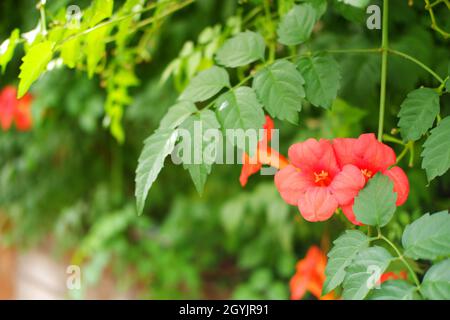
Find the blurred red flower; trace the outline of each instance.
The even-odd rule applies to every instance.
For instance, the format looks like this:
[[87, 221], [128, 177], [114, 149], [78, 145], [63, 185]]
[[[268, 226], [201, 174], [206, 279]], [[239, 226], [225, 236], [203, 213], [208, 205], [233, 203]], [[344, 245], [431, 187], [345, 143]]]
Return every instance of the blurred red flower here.
[[403, 270], [397, 273], [393, 272], [387, 272], [383, 274], [382, 275], [379, 282], [382, 283], [389, 280], [395, 280], [399, 279], [406, 280], [407, 278], [407, 272]]
[[302, 259], [297, 262], [295, 275], [290, 279], [290, 284], [291, 300], [301, 300], [307, 292], [309, 292], [318, 299], [323, 300], [334, 300], [336, 295], [332, 292], [322, 297], [322, 288], [325, 281], [325, 269], [327, 261], [327, 257], [318, 246], [311, 246], [308, 251], [304, 259]]
[[14, 121], [18, 131], [26, 131], [30, 130], [32, 126], [32, 122], [31, 105], [33, 98], [29, 93], [20, 99], [17, 99], [17, 91], [15, 87], [11, 86], [5, 86], [0, 93], [0, 125], [3, 131], [9, 130]]

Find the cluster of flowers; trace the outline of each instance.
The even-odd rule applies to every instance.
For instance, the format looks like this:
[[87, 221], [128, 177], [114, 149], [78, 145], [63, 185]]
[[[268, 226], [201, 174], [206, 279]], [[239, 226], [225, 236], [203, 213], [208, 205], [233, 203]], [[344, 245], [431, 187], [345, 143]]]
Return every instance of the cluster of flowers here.
[[30, 130], [32, 126], [32, 122], [31, 105], [33, 99], [31, 95], [27, 94], [23, 97], [21, 99], [17, 99], [17, 91], [15, 87], [11, 86], [5, 86], [0, 92], [0, 125], [3, 131], [8, 131], [14, 122], [17, 130], [22, 131], [26, 131]]
[[394, 185], [393, 191], [397, 194], [396, 206], [401, 206], [406, 200], [409, 193], [409, 184], [407, 176], [401, 168], [395, 165], [396, 161], [396, 156], [392, 148], [378, 141], [374, 134], [363, 134], [358, 138], [338, 138], [331, 141], [323, 139], [318, 140], [312, 139], [292, 145], [289, 150], [289, 156], [290, 164], [275, 174], [275, 184], [282, 198], [289, 204], [298, 206], [301, 215], [307, 220], [312, 222], [319, 221], [324, 221], [330, 218], [339, 206], [349, 220], [355, 224], [360, 224], [356, 221], [353, 209], [354, 200], [358, 193], [375, 174], [380, 173], [389, 177]]
[[[240, 178], [241, 185], [245, 186], [249, 176], [259, 171], [263, 164], [272, 165], [276, 163], [279, 170], [275, 176], [275, 184], [281, 196], [288, 204], [298, 206], [300, 213], [307, 221], [314, 222], [327, 220], [340, 208], [349, 220], [356, 225], [360, 224], [356, 219], [353, 210], [354, 199], [372, 177], [378, 173], [388, 176], [394, 184], [393, 190], [397, 195], [396, 205], [400, 207], [406, 200], [409, 193], [409, 184], [407, 176], [401, 168], [396, 165], [396, 155], [392, 148], [377, 140], [373, 133], [363, 134], [357, 138], [339, 138], [331, 140], [323, 139], [311, 139], [292, 145], [288, 150], [289, 161], [267, 146], [270, 139], [269, 133], [260, 141], [255, 157], [258, 159], [250, 159], [248, 155], [244, 154], [243, 165]], [[274, 127], [271, 119], [267, 116], [264, 128], [268, 133]]]

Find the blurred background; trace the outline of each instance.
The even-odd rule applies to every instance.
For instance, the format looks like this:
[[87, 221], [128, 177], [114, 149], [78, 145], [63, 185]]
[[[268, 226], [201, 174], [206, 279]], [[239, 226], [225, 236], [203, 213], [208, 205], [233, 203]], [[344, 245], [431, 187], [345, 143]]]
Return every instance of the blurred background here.
[[[227, 37], [242, 30], [259, 30], [264, 36], [268, 33], [263, 0], [234, 1], [198, 0], [168, 17], [150, 34], [147, 27], [135, 34], [128, 47], [140, 50], [135, 58], [135, 75], [139, 83], [130, 87], [122, 121], [124, 139], [122, 143], [105, 126], [105, 104], [108, 99], [107, 79], [114, 75], [108, 67], [121, 56], [108, 47], [105, 72], [90, 79], [81, 65], [73, 69], [62, 66], [48, 71], [31, 88], [32, 127], [23, 132], [13, 127], [0, 133], [0, 299], [40, 298], [99, 299], [137, 298], [148, 299], [194, 299], [203, 298], [286, 299], [290, 298], [289, 281], [295, 272], [295, 265], [313, 243], [327, 251], [331, 241], [345, 229], [351, 227], [344, 217], [336, 216], [326, 223], [309, 223], [302, 219], [297, 210], [282, 201], [270, 176], [253, 175], [244, 189], [239, 184], [240, 165], [216, 165], [208, 179], [204, 194], [198, 195], [187, 171], [168, 161], [150, 192], [143, 216], [136, 214], [134, 191], [135, 170], [144, 139], [156, 129], [160, 120], [193, 75], [212, 65], [214, 53]], [[354, 137], [363, 132], [375, 132], [378, 125], [379, 55], [338, 55], [343, 77], [339, 97], [329, 111], [305, 105], [298, 126], [275, 121], [280, 131], [280, 152], [285, 154], [292, 143], [311, 137]], [[407, 0], [391, 1], [391, 39], [393, 46], [418, 58], [442, 75], [446, 75], [449, 62], [449, 43], [429, 29], [429, 18], [419, 0], [409, 7]], [[358, 12], [336, 0], [328, 2], [328, 9], [321, 22], [315, 27], [312, 40], [299, 50], [378, 47], [381, 31], [366, 29], [364, 12]], [[412, 158], [405, 157], [400, 164], [407, 172], [411, 186], [411, 194], [406, 204], [400, 208], [388, 230], [390, 237], [398, 238], [404, 226], [424, 213], [450, 208], [450, 174], [428, 185], [424, 171], [420, 169], [420, 149], [418, 145]], [[430, 76], [417, 66], [396, 57], [389, 57], [388, 104], [385, 127], [387, 132], [396, 126], [399, 106], [408, 92], [420, 85], [434, 85]], [[7, 39], [15, 27], [25, 32], [35, 29], [40, 14], [32, 0], [0, 2], [0, 43]], [[18, 47], [13, 59], [0, 79], [0, 91], [8, 85], [17, 86], [22, 47]], [[46, 10], [50, 21], [74, 2], [84, 9], [91, 1], [57, 1], [47, 0]], [[80, 266], [82, 287], [71, 291], [67, 286], [69, 265]], [[293, 4], [294, 0], [270, 1], [275, 18]], [[446, 28], [450, 29], [449, 11], [436, 14]], [[449, 94], [441, 102], [444, 113], [450, 113]], [[115, 1], [118, 9], [123, 2]], [[393, 145], [398, 154], [402, 150]]]

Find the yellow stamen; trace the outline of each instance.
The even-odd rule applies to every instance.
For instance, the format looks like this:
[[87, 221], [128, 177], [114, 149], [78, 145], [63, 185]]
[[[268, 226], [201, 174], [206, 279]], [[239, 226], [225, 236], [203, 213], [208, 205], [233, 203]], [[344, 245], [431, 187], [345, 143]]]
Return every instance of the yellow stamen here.
[[321, 172], [317, 174], [318, 173], [314, 172], [315, 179], [315, 183], [318, 183], [327, 179], [328, 177], [328, 172], [325, 172], [323, 169]]

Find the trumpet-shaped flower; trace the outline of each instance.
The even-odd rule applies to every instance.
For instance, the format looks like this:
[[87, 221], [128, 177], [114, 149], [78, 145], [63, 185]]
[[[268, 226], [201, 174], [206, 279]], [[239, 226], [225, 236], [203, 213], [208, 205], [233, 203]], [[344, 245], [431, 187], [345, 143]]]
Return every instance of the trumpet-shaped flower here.
[[365, 185], [365, 180], [363, 175], [357, 167], [351, 164], [346, 165], [341, 168], [338, 163], [331, 142], [328, 140], [322, 139], [318, 141], [314, 139], [308, 139], [307, 141], [290, 146], [289, 153], [290, 164], [278, 172], [275, 176], [275, 184], [283, 199], [288, 203], [292, 205], [297, 205], [302, 216], [307, 220], [312, 222], [319, 221], [324, 221], [330, 218], [338, 207], [350, 204], [359, 191]]
[[271, 141], [272, 135], [272, 131], [274, 128], [274, 124], [272, 119], [268, 116], [266, 116], [266, 121], [263, 127], [264, 131], [264, 134], [262, 138], [258, 143], [256, 152], [254, 157], [250, 157], [245, 151], [243, 154], [242, 167], [240, 177], [240, 182], [243, 187], [246, 185], [250, 176], [256, 173], [261, 169], [263, 164], [271, 165], [279, 169], [287, 165], [288, 163], [286, 159], [281, 155], [273, 149], [268, 146], [269, 142]]

